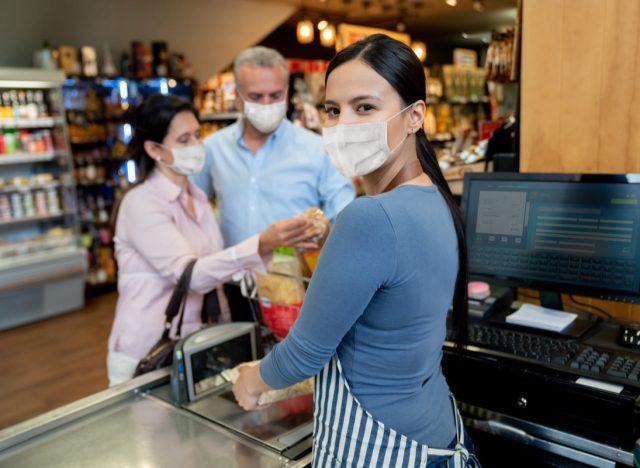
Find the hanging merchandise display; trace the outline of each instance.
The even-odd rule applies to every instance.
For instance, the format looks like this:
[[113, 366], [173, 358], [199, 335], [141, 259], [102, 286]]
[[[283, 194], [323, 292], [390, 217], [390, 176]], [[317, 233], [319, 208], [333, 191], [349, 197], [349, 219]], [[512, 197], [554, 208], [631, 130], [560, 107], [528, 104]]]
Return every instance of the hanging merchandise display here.
[[515, 77], [513, 70], [516, 65], [514, 58], [514, 54], [516, 47], [514, 39], [515, 35], [514, 30], [510, 29], [503, 33], [492, 31], [492, 39], [487, 51], [487, 55], [485, 65], [485, 71], [487, 79], [492, 81], [503, 82], [514, 81], [512, 77]]

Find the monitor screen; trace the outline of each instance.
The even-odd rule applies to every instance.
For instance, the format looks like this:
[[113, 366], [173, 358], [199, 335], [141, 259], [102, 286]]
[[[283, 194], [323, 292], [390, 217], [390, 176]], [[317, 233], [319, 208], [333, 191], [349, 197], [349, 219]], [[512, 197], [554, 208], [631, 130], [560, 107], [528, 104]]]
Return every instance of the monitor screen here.
[[640, 174], [616, 175], [537, 174], [515, 173], [465, 173], [462, 205], [468, 250], [470, 276], [503, 285], [577, 294], [640, 303]]

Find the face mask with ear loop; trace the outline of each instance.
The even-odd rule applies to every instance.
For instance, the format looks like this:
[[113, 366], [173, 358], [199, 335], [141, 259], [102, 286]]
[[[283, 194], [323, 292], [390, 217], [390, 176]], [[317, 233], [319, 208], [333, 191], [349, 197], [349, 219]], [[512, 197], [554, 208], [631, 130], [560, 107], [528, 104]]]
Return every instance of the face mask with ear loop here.
[[200, 172], [204, 166], [205, 160], [205, 150], [204, 145], [198, 144], [185, 147], [169, 148], [161, 143], [154, 143], [157, 145], [171, 152], [174, 160], [172, 164], [165, 164], [160, 158], [156, 158], [157, 162], [173, 170], [178, 173], [188, 176], [194, 175]]
[[389, 158], [405, 141], [409, 137], [408, 132], [404, 137], [392, 150], [387, 143], [388, 122], [412, 107], [416, 103], [412, 103], [386, 120], [357, 124], [346, 124], [323, 128], [323, 139], [324, 147], [331, 161], [340, 173], [346, 177], [363, 176], [371, 173], [380, 168]]
[[244, 103], [244, 109], [243, 114], [254, 127], [261, 132], [267, 134], [275, 131], [286, 116], [287, 106], [287, 98], [285, 93], [285, 97], [280, 101], [269, 104], [264, 104], [254, 103], [247, 100], [241, 95], [240, 96]]

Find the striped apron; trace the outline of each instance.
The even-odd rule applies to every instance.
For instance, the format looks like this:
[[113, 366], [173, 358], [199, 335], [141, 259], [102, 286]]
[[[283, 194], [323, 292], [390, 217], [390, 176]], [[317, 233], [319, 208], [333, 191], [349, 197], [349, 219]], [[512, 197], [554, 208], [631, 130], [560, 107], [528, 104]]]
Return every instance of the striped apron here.
[[426, 467], [429, 456], [449, 456], [448, 466], [456, 468], [480, 466], [475, 456], [470, 454], [464, 446], [464, 430], [461, 418], [452, 395], [456, 422], [456, 445], [454, 449], [439, 449], [431, 448], [396, 432], [375, 419], [360, 403], [351, 392], [347, 381], [343, 376], [341, 365], [337, 357], [333, 358], [315, 378], [314, 416], [313, 468], [355, 467]]

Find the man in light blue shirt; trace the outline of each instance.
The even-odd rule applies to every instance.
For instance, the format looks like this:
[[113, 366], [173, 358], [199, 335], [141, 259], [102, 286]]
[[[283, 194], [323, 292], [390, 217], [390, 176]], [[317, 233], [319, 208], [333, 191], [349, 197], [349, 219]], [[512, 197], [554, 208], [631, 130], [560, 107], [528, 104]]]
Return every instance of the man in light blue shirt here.
[[313, 206], [321, 208], [331, 222], [355, 196], [351, 181], [339, 174], [324, 151], [321, 137], [311, 131], [296, 127], [286, 119], [288, 73], [285, 60], [277, 51], [263, 47], [253, 47], [240, 54], [233, 65], [236, 84], [236, 103], [243, 116], [235, 123], [219, 131], [205, 139], [206, 159], [205, 168], [192, 180], [210, 196], [216, 195], [221, 227], [226, 246], [233, 245], [263, 230], [275, 221], [290, 218]]

